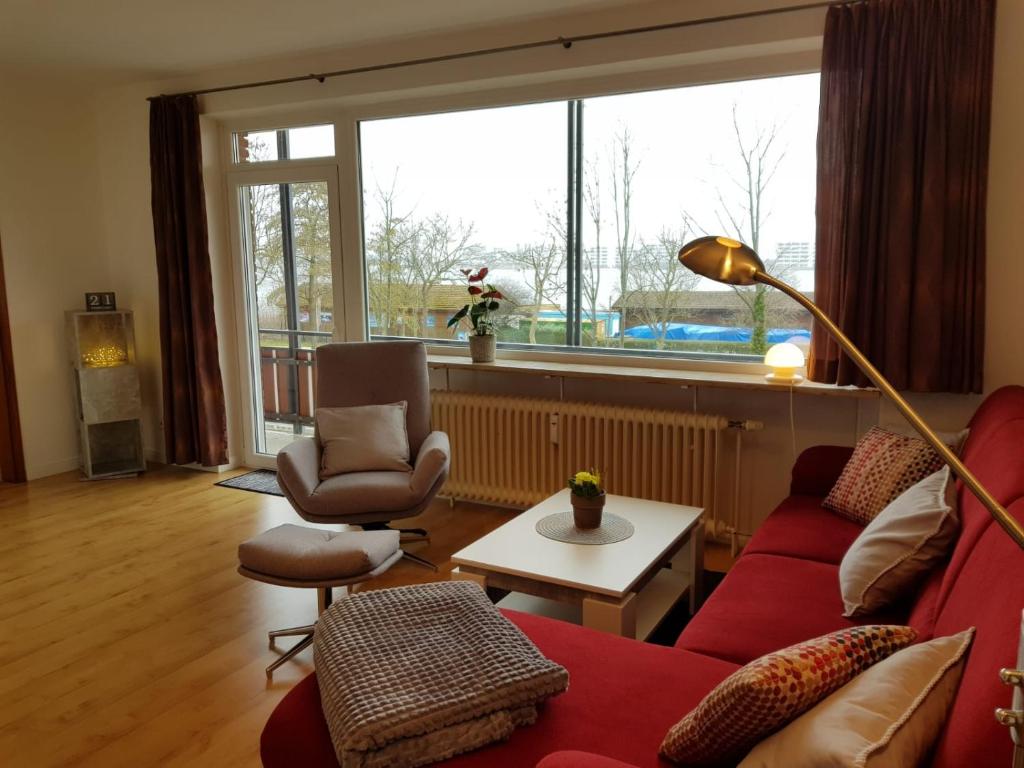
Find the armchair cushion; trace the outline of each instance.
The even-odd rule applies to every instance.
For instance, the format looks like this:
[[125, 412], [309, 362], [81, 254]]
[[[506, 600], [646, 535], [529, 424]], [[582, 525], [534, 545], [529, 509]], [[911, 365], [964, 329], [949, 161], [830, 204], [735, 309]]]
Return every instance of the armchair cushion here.
[[412, 477], [410, 482], [413, 492], [422, 498], [432, 489], [442, 474], [447, 472], [449, 466], [451, 453], [448, 435], [440, 431], [433, 431], [424, 440], [417, 455]]
[[424, 496], [415, 492], [411, 484], [412, 472], [371, 471], [342, 474], [324, 480], [303, 503], [304, 510], [316, 518], [329, 517], [342, 517], [370, 512], [390, 513], [395, 512], [404, 512], [415, 507], [423, 501]]

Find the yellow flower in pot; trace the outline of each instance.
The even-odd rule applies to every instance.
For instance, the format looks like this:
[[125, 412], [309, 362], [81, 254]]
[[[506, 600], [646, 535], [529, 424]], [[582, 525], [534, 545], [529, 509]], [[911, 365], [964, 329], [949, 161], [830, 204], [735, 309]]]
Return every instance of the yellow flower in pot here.
[[571, 493], [571, 501], [573, 508], [575, 527], [582, 529], [591, 529], [598, 528], [601, 524], [602, 513], [605, 502], [605, 492], [601, 486], [601, 475], [593, 470], [577, 472], [568, 482]]

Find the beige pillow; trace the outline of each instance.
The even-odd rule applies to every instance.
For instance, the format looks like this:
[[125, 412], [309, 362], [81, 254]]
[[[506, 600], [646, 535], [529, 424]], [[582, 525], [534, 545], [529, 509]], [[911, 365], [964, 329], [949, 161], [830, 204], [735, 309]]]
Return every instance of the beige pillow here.
[[975, 633], [973, 628], [952, 636], [939, 638], [906, 648], [872, 666], [810, 710], [756, 746], [740, 764], [739, 768], [872, 768], [910, 767], [922, 764], [942, 730], [961, 678], [966, 654]]
[[315, 415], [317, 432], [322, 448], [320, 480], [344, 473], [371, 471], [411, 471], [409, 445], [406, 422], [407, 401], [392, 404], [330, 408], [318, 408]]
[[880, 609], [899, 601], [941, 560], [947, 555], [959, 531], [959, 520], [955, 509], [956, 497], [956, 484], [947, 466], [917, 483], [896, 498], [864, 529], [845, 554], [839, 567], [839, 583], [847, 617], [870, 615]]

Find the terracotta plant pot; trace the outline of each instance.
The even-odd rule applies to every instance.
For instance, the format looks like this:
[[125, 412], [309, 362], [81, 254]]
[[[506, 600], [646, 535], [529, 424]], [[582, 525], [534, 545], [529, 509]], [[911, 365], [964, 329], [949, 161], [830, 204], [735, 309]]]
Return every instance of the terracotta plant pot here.
[[573, 507], [574, 521], [576, 527], [582, 529], [594, 529], [601, 526], [602, 514], [605, 503], [605, 495], [603, 491], [600, 495], [593, 497], [585, 497], [571, 494], [571, 502]]
[[472, 361], [476, 363], [489, 363], [494, 361], [496, 349], [496, 336], [492, 334], [484, 335], [474, 335], [469, 336], [469, 344]]

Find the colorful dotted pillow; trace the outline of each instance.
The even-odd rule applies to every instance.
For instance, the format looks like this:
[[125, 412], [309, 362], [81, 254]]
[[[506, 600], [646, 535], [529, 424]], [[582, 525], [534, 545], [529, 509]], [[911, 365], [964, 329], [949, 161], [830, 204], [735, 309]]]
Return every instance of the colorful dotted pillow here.
[[763, 656], [733, 673], [708, 694], [698, 706], [670, 729], [659, 750], [663, 756], [684, 766], [713, 766], [736, 763], [759, 742], [802, 714], [872, 665], [916, 641], [916, 631], [906, 626], [861, 626], [840, 631]]
[[863, 525], [867, 525], [892, 501], [918, 482], [938, 471], [943, 465], [942, 459], [929, 445], [919, 438], [896, 434], [874, 426], [858, 442], [840, 477], [823, 503], [824, 507]]

